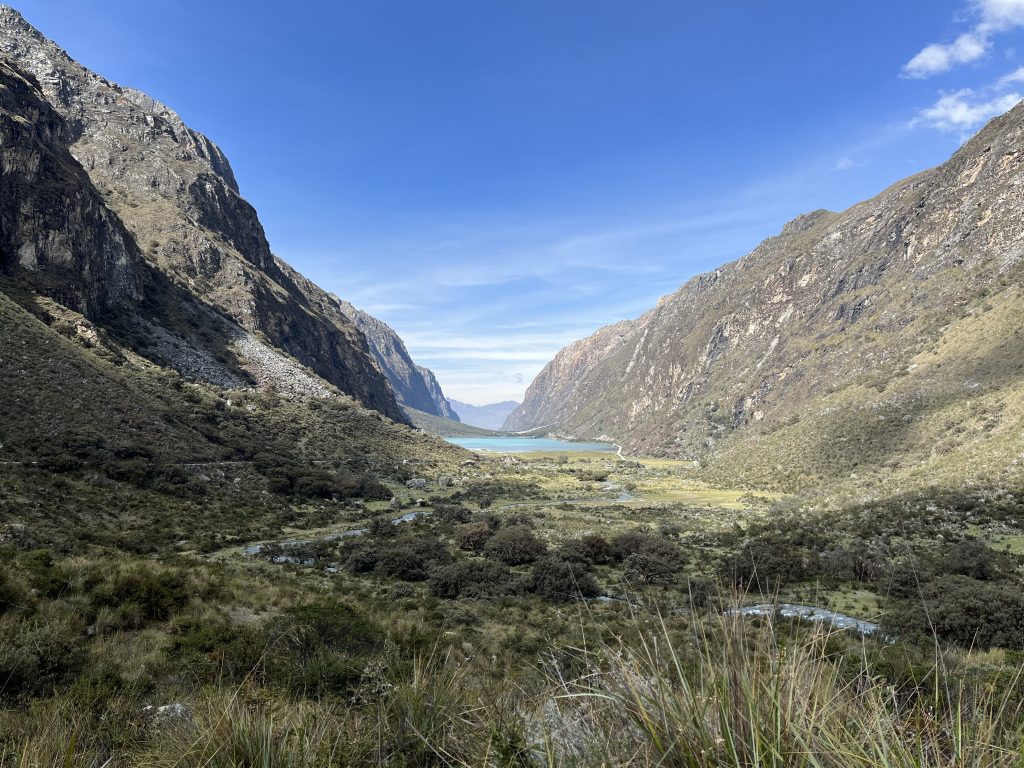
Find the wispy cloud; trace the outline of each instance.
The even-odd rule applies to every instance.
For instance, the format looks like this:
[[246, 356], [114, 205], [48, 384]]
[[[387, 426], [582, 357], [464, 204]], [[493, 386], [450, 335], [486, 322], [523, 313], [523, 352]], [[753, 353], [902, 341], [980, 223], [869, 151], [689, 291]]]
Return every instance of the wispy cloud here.
[[980, 96], [971, 89], [963, 89], [953, 93], [943, 95], [931, 106], [921, 111], [917, 120], [931, 127], [950, 132], [967, 132], [976, 128], [988, 120], [1009, 110], [1022, 100], [1022, 96], [1016, 91], [990, 97]]
[[844, 156], [838, 159], [831, 168], [832, 171], [837, 172], [844, 172], [864, 165], [863, 161], [856, 161], [849, 157]]
[[903, 77], [918, 79], [930, 77], [950, 70], [959, 65], [975, 62], [981, 59], [992, 49], [994, 36], [1024, 26], [1024, 0], [971, 0], [968, 6], [968, 16], [974, 20], [974, 24], [970, 30], [962, 33], [950, 43], [932, 43], [923, 48], [903, 67]]

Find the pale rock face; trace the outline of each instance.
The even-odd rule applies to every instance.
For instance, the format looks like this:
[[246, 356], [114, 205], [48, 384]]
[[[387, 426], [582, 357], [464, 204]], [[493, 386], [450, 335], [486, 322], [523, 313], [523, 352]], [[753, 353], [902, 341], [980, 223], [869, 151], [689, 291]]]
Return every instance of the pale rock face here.
[[[607, 327], [561, 350], [531, 384], [523, 404], [507, 419], [505, 428], [518, 430], [548, 426], [578, 437], [612, 436], [627, 452], [705, 459], [730, 445], [756, 446], [758, 441], [810, 415], [823, 413], [825, 399], [852, 386], [865, 390], [870, 379], [883, 390], [887, 379], [905, 374], [911, 359], [937, 347], [952, 321], [987, 311], [985, 293], [1014, 303], [1024, 266], [1024, 105], [988, 125], [945, 164], [895, 184], [875, 198], [840, 213], [817, 211], [797, 218], [742, 259], [692, 279], [640, 318]], [[934, 365], [916, 393], [908, 387], [899, 407], [920, 409], [963, 384]], [[1020, 375], [1000, 369], [999, 378], [990, 373], [983, 386], [1022, 385]], [[894, 397], [868, 391], [857, 396], [881, 409], [891, 407]], [[979, 337], [971, 342], [980, 349], [987, 341]]]
[[[102, 203], [119, 218], [147, 261], [180, 286], [238, 324], [246, 333], [255, 334], [338, 388], [397, 420], [404, 420], [390, 387], [373, 360], [363, 336], [319, 287], [302, 277], [272, 254], [255, 211], [241, 196], [228, 160], [212, 141], [185, 125], [174, 111], [134, 89], [121, 87], [84, 68], [35, 30], [15, 10], [0, 6], [0, 55], [37, 80], [44, 98], [63, 121], [62, 138], [79, 166], [102, 196]], [[2, 164], [28, 174], [38, 159], [31, 153], [4, 152]], [[108, 261], [119, 261], [117, 243], [103, 243]], [[25, 250], [18, 258], [30, 270], [35, 257]], [[54, 262], [59, 248], [47, 242], [47, 262]], [[130, 284], [124, 281], [115, 289], [125, 296], [131, 295]]]
[[459, 417], [451, 407], [444, 395], [432, 371], [414, 363], [402, 339], [389, 325], [354, 307], [351, 303], [332, 296], [336, 300], [340, 309], [367, 338], [370, 350], [391, 384], [399, 401], [403, 405], [426, 413], [459, 422]]

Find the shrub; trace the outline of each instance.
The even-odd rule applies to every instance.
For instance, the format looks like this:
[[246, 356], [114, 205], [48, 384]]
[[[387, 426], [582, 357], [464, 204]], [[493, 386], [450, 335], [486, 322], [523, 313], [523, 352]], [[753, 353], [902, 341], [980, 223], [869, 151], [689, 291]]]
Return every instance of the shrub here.
[[486, 521], [476, 521], [455, 526], [454, 536], [456, 545], [461, 549], [477, 553], [482, 553], [487, 542], [495, 533]]
[[603, 536], [588, 534], [580, 538], [567, 541], [562, 544], [559, 551], [559, 556], [563, 559], [576, 564], [596, 565], [605, 564], [611, 561], [612, 557], [611, 545]]
[[450, 561], [450, 555], [446, 546], [439, 541], [425, 538], [413, 538], [415, 539], [401, 541], [382, 549], [377, 553], [376, 572], [381, 575], [406, 581], [422, 581], [426, 579], [429, 569], [434, 563]]
[[668, 584], [674, 580], [677, 569], [676, 565], [658, 556], [644, 553], [635, 553], [628, 556], [623, 562], [624, 572], [627, 579], [640, 581], [645, 584]]
[[999, 571], [998, 554], [981, 541], [971, 538], [955, 543], [948, 551], [943, 559], [942, 570], [951, 574], [958, 574], [985, 581], [993, 579]]
[[23, 581], [19, 579], [7, 568], [0, 568], [0, 614], [27, 604], [29, 600], [29, 594]]
[[640, 554], [658, 558], [664, 561], [678, 565], [682, 555], [676, 545], [659, 537], [640, 531], [635, 531], [620, 534], [612, 539], [610, 543], [612, 557], [619, 561], [625, 561], [629, 556]]
[[524, 526], [514, 526], [499, 530], [487, 541], [484, 547], [484, 551], [487, 556], [512, 566], [527, 564], [532, 562], [545, 553], [546, 545], [536, 537], [532, 531]]
[[93, 595], [93, 601], [98, 606], [106, 606], [121, 609], [136, 605], [141, 619], [159, 621], [168, 619], [172, 613], [184, 606], [190, 598], [184, 575], [178, 571], [152, 570], [147, 566], [137, 565], [117, 571], [106, 583], [97, 587]]
[[26, 695], [45, 695], [80, 671], [86, 659], [86, 653], [83, 644], [81, 629], [63, 621], [22, 621], [16, 623], [10, 621], [0, 624], [0, 697], [15, 698]]
[[472, 517], [472, 512], [467, 508], [461, 505], [438, 502], [434, 504], [435, 515], [441, 522], [449, 524], [460, 524], [469, 522]]
[[506, 596], [517, 593], [521, 587], [507, 566], [493, 561], [473, 559], [458, 561], [439, 568], [431, 575], [429, 582], [431, 592], [434, 596], [447, 599], [453, 599], [461, 597], [478, 598], [489, 598]]
[[1024, 649], [1024, 597], [1018, 585], [996, 584], [960, 575], [939, 576], [923, 589], [923, 599], [910, 600], [898, 606], [883, 618], [883, 624], [888, 631], [900, 636], [928, 640], [933, 634], [940, 639], [967, 647], [989, 648], [994, 646], [1017, 650]]
[[596, 582], [590, 574], [566, 561], [556, 557], [543, 557], [533, 564], [528, 586], [529, 590], [543, 597], [553, 600], [566, 600], [578, 597], [592, 597], [599, 594], [600, 590]]

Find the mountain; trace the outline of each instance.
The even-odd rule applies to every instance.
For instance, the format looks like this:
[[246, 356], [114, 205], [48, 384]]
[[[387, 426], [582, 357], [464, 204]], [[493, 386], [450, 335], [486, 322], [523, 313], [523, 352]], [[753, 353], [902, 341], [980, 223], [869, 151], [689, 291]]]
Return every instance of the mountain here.
[[[156, 325], [136, 323], [140, 350], [151, 359], [174, 366], [188, 377], [222, 384], [252, 382], [285, 391], [333, 386], [395, 420], [405, 421], [394, 394], [370, 353], [365, 338], [331, 298], [272, 254], [254, 209], [242, 198], [227, 158], [213, 142], [186, 126], [172, 110], [140, 92], [112, 83], [82, 67], [10, 8], [0, 6], [0, 55], [39, 86], [38, 93], [62, 124], [57, 142], [64, 147], [64, 170], [92, 183], [87, 214], [112, 221], [118, 234], [101, 244], [105, 267], [121, 267], [114, 283], [106, 282], [111, 273], [79, 272], [88, 243], [32, 241], [31, 232], [15, 258], [24, 273], [32, 273], [35, 289], [62, 302], [67, 299], [92, 318], [106, 301], [139, 299]], [[178, 298], [205, 309], [180, 312]], [[144, 297], [139, 292], [143, 273], [152, 285]], [[90, 229], [84, 219], [76, 227], [79, 234]], [[135, 255], [125, 256], [117, 243], [132, 241], [123, 247]]]
[[760, 485], [794, 489], [843, 478], [879, 486], [904, 479], [915, 484], [999, 477], [1019, 471], [1024, 448], [1024, 290], [1024, 104], [988, 124], [943, 165], [900, 181], [874, 198], [840, 213], [821, 210], [799, 217], [741, 259], [694, 278], [641, 317], [611, 326], [562, 350], [531, 384], [523, 403], [504, 423], [513, 430], [552, 425], [557, 432], [579, 437], [610, 436], [628, 452], [699, 459], [710, 474]]
[[349, 318], [366, 337], [369, 347], [377, 362], [387, 377], [401, 405], [411, 409], [457, 422], [460, 418], [450, 407], [432, 371], [414, 363], [402, 339], [391, 327], [382, 321], [354, 307], [351, 303], [332, 296], [345, 316]]
[[449, 403], [464, 423], [490, 430], [500, 430], [508, 415], [518, 407], [519, 403], [512, 401], [507, 401], [481, 406], [476, 406], [449, 399]]

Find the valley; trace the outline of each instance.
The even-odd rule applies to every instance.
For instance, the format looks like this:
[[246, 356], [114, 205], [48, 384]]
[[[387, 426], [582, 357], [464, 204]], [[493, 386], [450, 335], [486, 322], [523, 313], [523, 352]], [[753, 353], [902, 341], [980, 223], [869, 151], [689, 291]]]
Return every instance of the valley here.
[[[274, 252], [224, 153], [167, 106], [88, 70], [11, 8], [0, 11], [0, 768], [564, 767], [1009, 768], [1020, 765], [1024, 706], [1024, 104], [995, 118], [939, 167], [913, 175], [846, 211], [803, 214], [745, 256], [692, 278], [648, 310], [562, 348], [517, 400], [453, 400], [395, 328], [299, 273]], [[436, 317], [421, 313], [418, 341], [473, 393], [480, 377], [456, 364], [475, 353], [502, 365], [502, 388], [524, 381], [513, 365], [551, 347], [543, 318], [525, 318], [512, 351], [435, 332]], [[440, 265], [435, 290], [469, 283], [489, 305], [505, 300], [517, 273], [455, 274]], [[413, 306], [430, 298], [409, 288], [407, 296], [363, 289], [358, 306]], [[351, 259], [335, 276], [341, 287], [366, 264]]]

